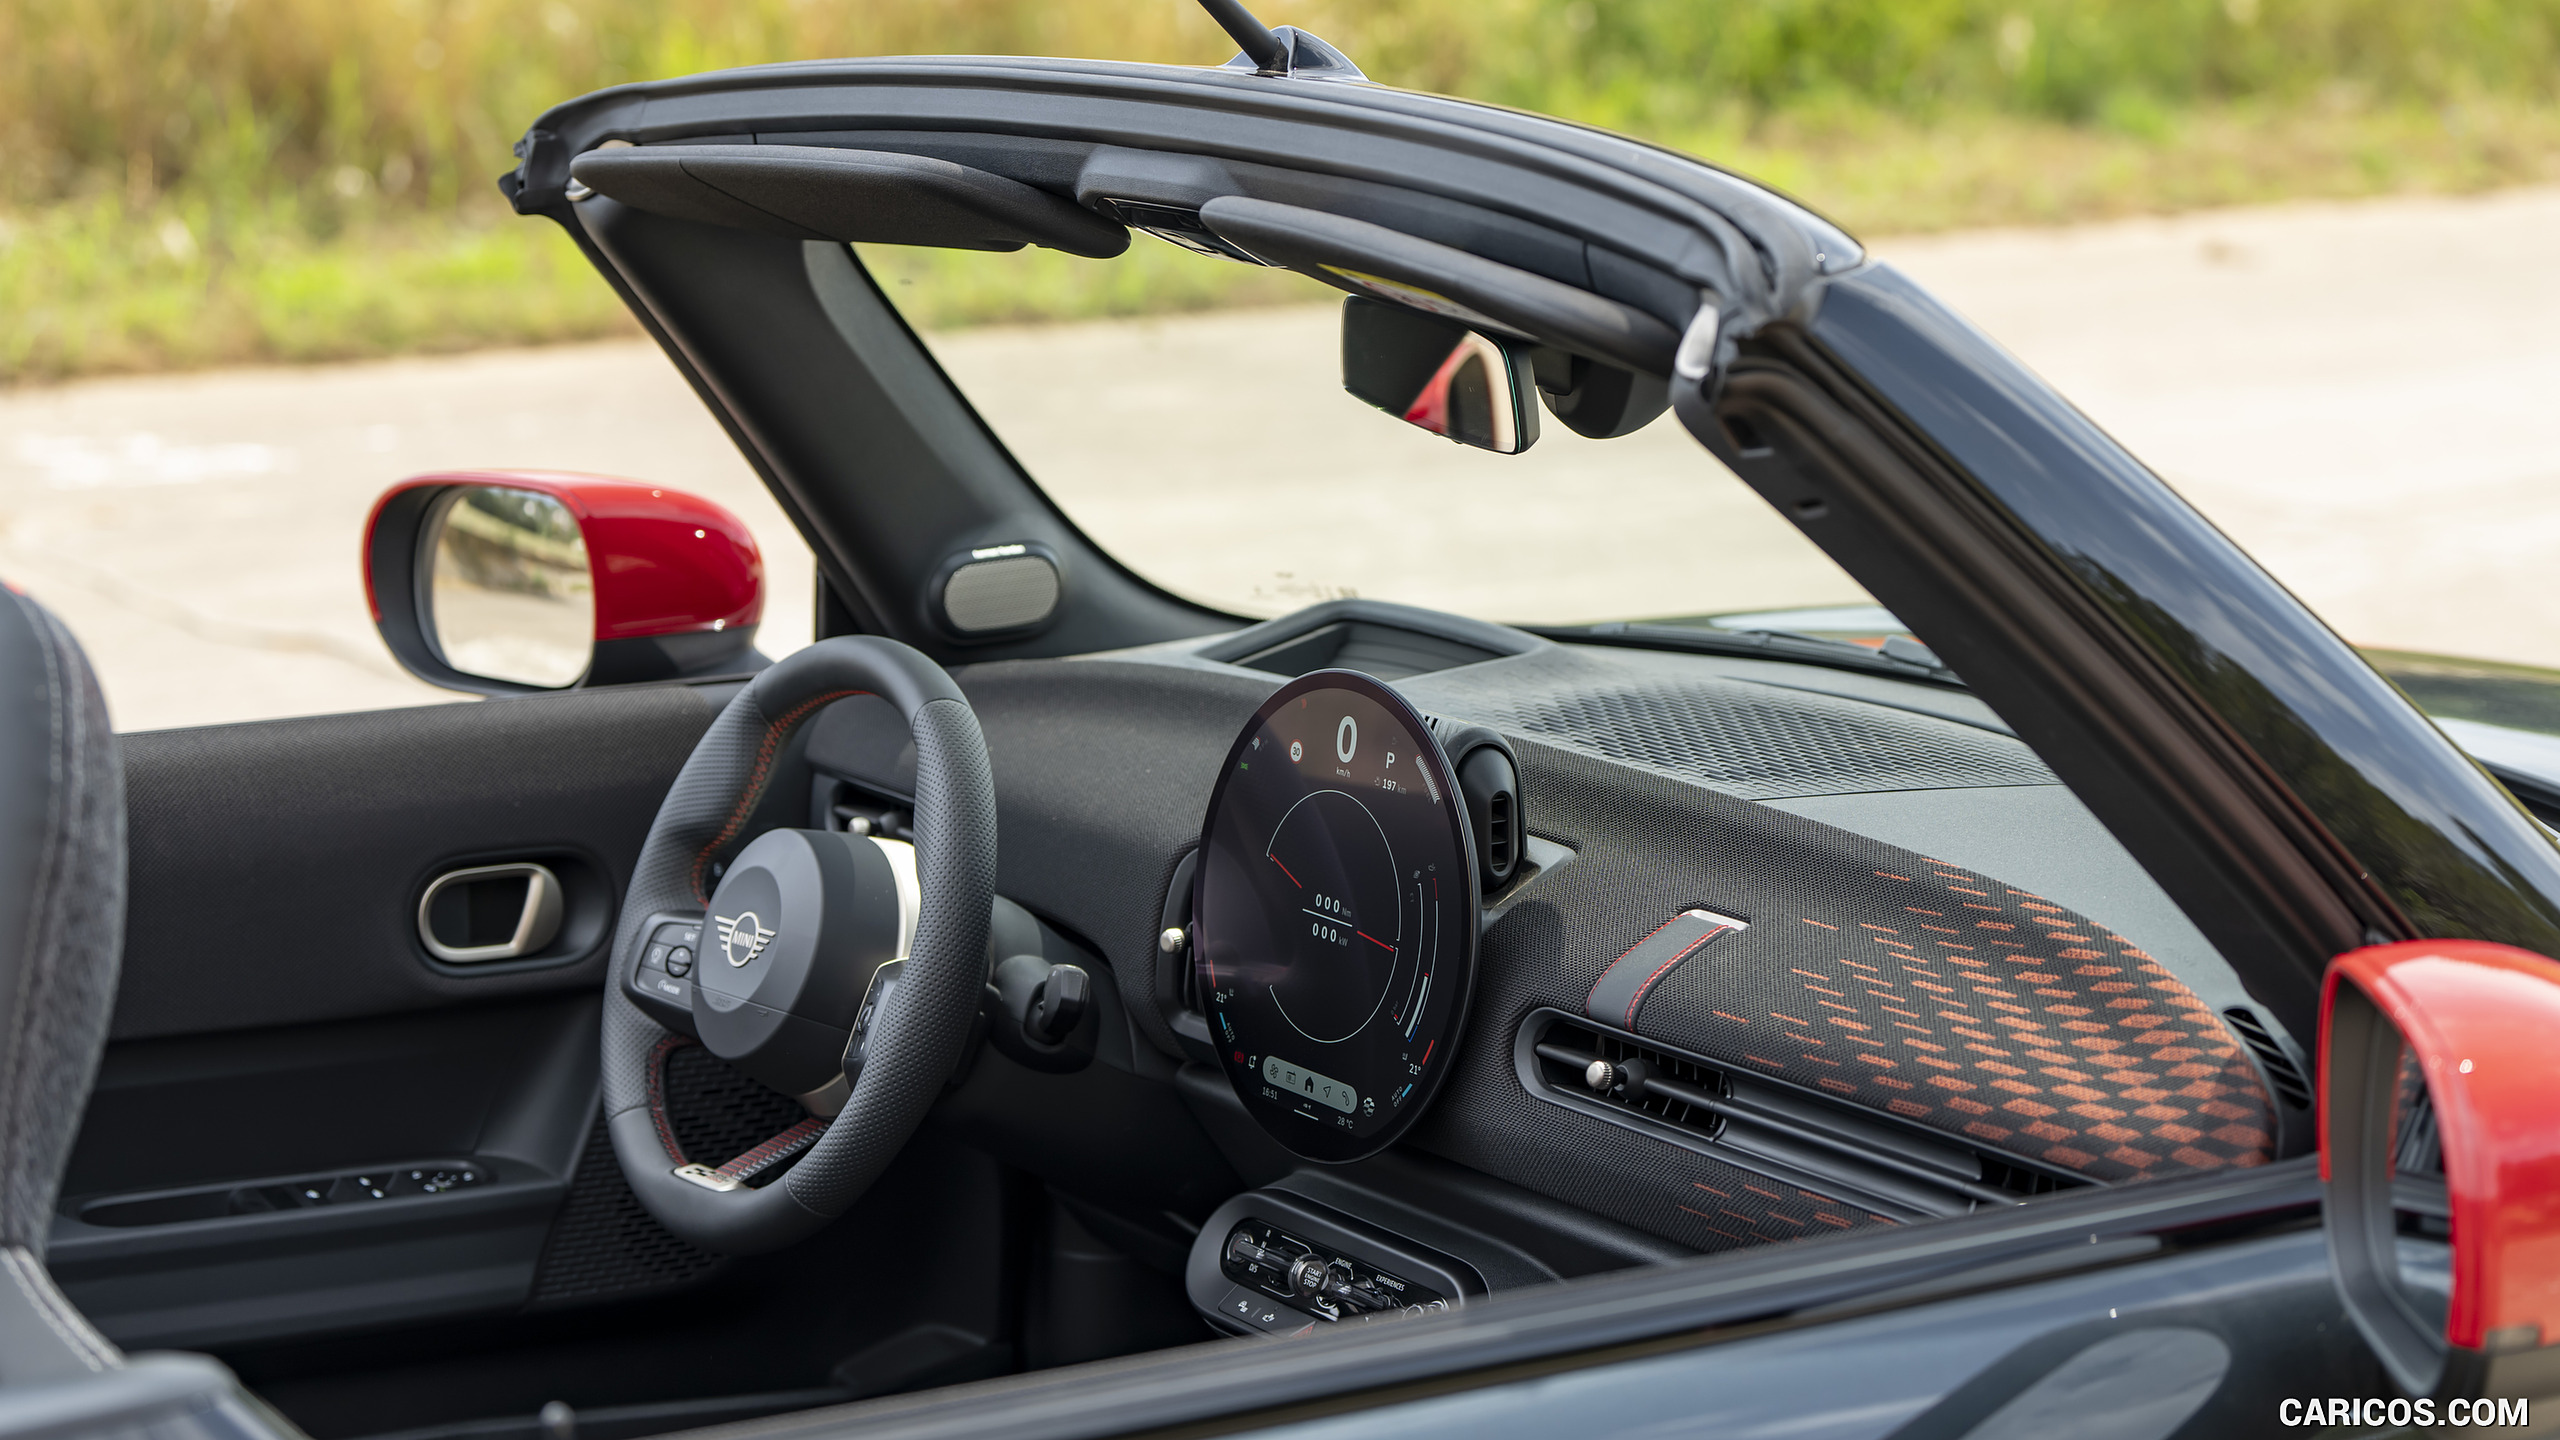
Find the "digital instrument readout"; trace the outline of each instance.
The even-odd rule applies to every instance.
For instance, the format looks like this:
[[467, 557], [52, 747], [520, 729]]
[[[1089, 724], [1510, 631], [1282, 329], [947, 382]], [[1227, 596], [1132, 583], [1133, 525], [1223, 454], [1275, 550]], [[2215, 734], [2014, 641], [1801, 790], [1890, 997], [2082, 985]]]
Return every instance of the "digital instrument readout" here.
[[1262, 1078], [1267, 1084], [1283, 1094], [1312, 1099], [1347, 1114], [1358, 1114], [1358, 1095], [1350, 1086], [1288, 1063], [1274, 1056], [1265, 1056], [1262, 1063]]
[[1296, 1154], [1318, 1161], [1350, 1161], [1380, 1150], [1417, 1119], [1449, 1069], [1472, 986], [1479, 902], [1469, 834], [1449, 761], [1421, 718], [1394, 692], [1366, 675], [1330, 670], [1298, 678], [1268, 700], [1236, 742], [1210, 802], [1195, 885], [1193, 959], [1229, 1081], [1257, 1122]]

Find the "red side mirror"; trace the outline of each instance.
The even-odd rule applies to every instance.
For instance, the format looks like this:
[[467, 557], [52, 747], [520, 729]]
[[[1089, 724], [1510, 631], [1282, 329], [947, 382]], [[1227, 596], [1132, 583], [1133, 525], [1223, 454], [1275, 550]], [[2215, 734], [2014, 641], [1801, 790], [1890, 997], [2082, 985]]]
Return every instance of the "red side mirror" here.
[[413, 476], [384, 492], [366, 526], [365, 575], [373, 616], [386, 645], [410, 672], [438, 686], [488, 695], [751, 672], [766, 663], [752, 648], [763, 605], [763, 566], [757, 545], [744, 523], [721, 506], [681, 491], [622, 480], [550, 472], [472, 471]]
[[[2319, 1062], [2319, 1128], [2331, 1258], [2346, 1309], [2396, 1380], [2410, 1395], [2446, 1404], [2485, 1396], [2510, 1400], [2560, 1396], [2560, 963], [2512, 947], [2476, 941], [2426, 941], [2367, 947], [2337, 958], [2324, 983]], [[2412, 1278], [2429, 1252], [2429, 1211], [2450, 1222], [2449, 1297]], [[2440, 1152], [2441, 1191], [2430, 1173]]]

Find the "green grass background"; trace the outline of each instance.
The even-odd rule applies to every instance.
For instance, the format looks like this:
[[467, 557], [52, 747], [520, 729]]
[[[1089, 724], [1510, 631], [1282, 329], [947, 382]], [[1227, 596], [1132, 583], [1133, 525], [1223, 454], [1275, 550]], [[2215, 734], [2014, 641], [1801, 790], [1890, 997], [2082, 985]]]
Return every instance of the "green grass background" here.
[[[880, 53], [1037, 53], [1211, 64], [1233, 48], [1189, 0], [0, 0], [0, 383], [129, 370], [266, 360], [300, 361], [590, 337], [628, 329], [619, 305], [553, 227], [509, 216], [492, 187], [515, 137], [546, 105], [608, 83], [769, 60]], [[2476, 189], [2560, 174], [2560, 0], [1264, 0], [1260, 14], [1334, 39], [1380, 81], [1557, 113], [1672, 144], [1787, 188], [1862, 234], [2069, 220], [2275, 198]], [[1250, 276], [1168, 290], [1059, 257], [991, 282], [913, 287], [938, 298], [928, 324], [1090, 315], [1255, 299]]]

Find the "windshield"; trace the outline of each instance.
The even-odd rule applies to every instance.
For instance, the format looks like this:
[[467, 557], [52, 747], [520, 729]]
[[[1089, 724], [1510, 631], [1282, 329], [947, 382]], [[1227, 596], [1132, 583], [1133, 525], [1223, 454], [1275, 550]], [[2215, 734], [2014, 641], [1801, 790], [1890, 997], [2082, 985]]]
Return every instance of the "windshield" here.
[[[1461, 446], [1372, 408], [1343, 390], [1342, 293], [1296, 274], [1203, 256], [1141, 233], [1121, 258], [1098, 262], [1035, 249], [1005, 255], [858, 245], [857, 253], [1000, 439], [1068, 517], [1122, 564], [1168, 591], [1219, 610], [1260, 619], [1342, 596], [1392, 600], [1504, 623], [1550, 625], [1649, 620], [1691, 624], [1726, 612], [1821, 611], [1803, 629], [1881, 640], [1865, 591], [1665, 414], [1632, 435], [1590, 441], [1547, 415], [1527, 452], [1507, 456]], [[1037, 324], [1012, 323], [1024, 313], [1084, 317]]]
[[[1129, 569], [1176, 595], [1231, 614], [1264, 619], [1328, 599], [1367, 596], [1536, 628], [1600, 626], [1593, 639], [1721, 650], [1746, 636], [1785, 636], [1768, 656], [1836, 664], [1843, 644], [1871, 653], [1884, 672], [1956, 682], [1924, 643], [1684, 431], [1672, 414], [1615, 440], [1588, 440], [1547, 414], [1525, 453], [1501, 454], [1461, 446], [1369, 406], [1343, 389], [1343, 293], [1298, 274], [1200, 254], [1141, 231], [1123, 256], [1101, 262], [1034, 248], [1008, 254], [861, 245], [855, 251], [991, 428], [1070, 520]], [[2368, 647], [2366, 656], [2477, 753], [2486, 727], [2560, 735], [2560, 671]], [[2560, 786], [2560, 752], [2534, 762]]]

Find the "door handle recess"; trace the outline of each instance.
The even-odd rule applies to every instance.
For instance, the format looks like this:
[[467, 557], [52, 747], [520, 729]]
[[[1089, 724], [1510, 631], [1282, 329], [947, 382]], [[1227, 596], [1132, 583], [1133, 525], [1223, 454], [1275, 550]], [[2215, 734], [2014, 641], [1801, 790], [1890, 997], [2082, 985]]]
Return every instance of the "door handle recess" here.
[[459, 869], [436, 877], [423, 894], [417, 912], [418, 935], [431, 956], [448, 963], [469, 964], [518, 958], [539, 952], [560, 933], [565, 898], [558, 877], [547, 867], [530, 861]]

